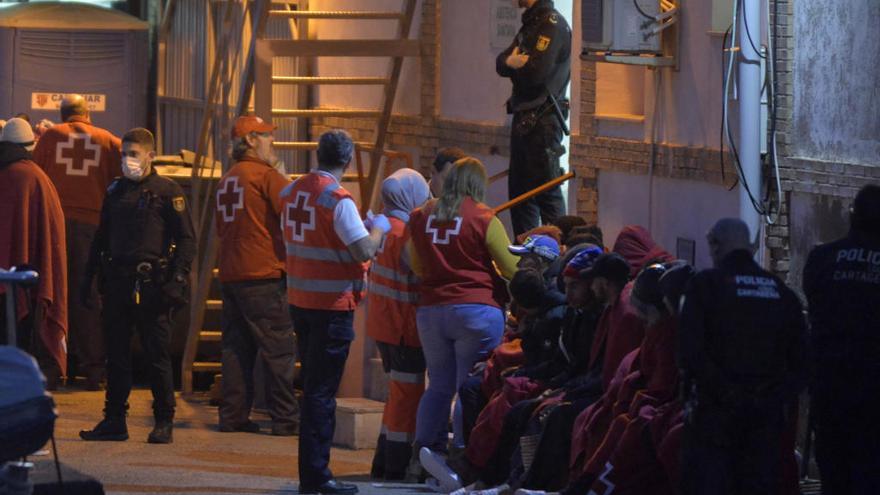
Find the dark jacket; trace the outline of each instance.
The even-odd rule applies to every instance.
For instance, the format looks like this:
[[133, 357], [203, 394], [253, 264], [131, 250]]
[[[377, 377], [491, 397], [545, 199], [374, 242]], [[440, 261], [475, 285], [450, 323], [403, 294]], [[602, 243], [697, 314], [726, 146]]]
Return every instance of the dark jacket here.
[[553, 358], [558, 348], [558, 340], [564, 321], [567, 307], [565, 295], [555, 290], [548, 290], [545, 294], [539, 313], [535, 316], [528, 318], [521, 336], [521, 343], [525, 359], [525, 367], [530, 368]]
[[[552, 0], [539, 0], [522, 14], [522, 26], [510, 46], [496, 58], [496, 71], [499, 76], [510, 78], [513, 85], [512, 95], [507, 104], [508, 113], [530, 110], [539, 107], [546, 102], [548, 91], [558, 99], [563, 99], [570, 78], [571, 30], [566, 20], [555, 8]], [[519, 47], [520, 52], [529, 56], [528, 62], [520, 69], [513, 69], [506, 64], [506, 60], [515, 47]]]
[[880, 296], [880, 239], [858, 232], [851, 232], [846, 238], [815, 247], [810, 253], [803, 272], [803, 289], [808, 301], [811, 330], [811, 361], [814, 365], [814, 374], [811, 386], [814, 399], [835, 401], [834, 407], [840, 409], [844, 400], [854, 407], [870, 398], [877, 401], [880, 396]]
[[805, 355], [806, 325], [799, 299], [779, 278], [762, 269], [746, 251], [735, 251], [726, 257], [717, 268], [702, 271], [693, 277], [686, 291], [679, 325], [678, 364], [688, 378], [697, 384], [699, 403], [727, 407], [748, 406], [782, 406], [795, 398], [802, 388], [805, 377]]
[[193, 226], [182, 190], [177, 183], [159, 175], [153, 170], [150, 175], [138, 182], [122, 178], [116, 179], [109, 187], [102, 206], [101, 219], [92, 244], [92, 251], [88, 265], [88, 273], [96, 273], [102, 256], [111, 259], [114, 266], [133, 267], [144, 261], [154, 263], [163, 258], [168, 258], [169, 273], [187, 274], [196, 253], [196, 244]]

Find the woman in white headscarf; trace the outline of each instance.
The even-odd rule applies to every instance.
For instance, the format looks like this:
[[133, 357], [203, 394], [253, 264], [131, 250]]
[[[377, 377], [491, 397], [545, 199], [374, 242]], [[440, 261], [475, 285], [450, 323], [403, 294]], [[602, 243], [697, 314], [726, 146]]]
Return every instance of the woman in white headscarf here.
[[376, 341], [386, 374], [390, 374], [389, 389], [383, 416], [383, 423], [373, 462], [371, 476], [376, 479], [403, 480], [409, 463], [416, 422], [416, 413], [424, 388], [426, 366], [416, 326], [417, 281], [404, 256], [405, 232], [410, 212], [425, 203], [430, 196], [429, 187], [422, 175], [411, 169], [400, 169], [390, 176], [382, 183], [382, 196], [385, 214], [391, 223], [391, 229], [386, 235], [382, 246], [372, 263], [369, 276], [367, 334]]

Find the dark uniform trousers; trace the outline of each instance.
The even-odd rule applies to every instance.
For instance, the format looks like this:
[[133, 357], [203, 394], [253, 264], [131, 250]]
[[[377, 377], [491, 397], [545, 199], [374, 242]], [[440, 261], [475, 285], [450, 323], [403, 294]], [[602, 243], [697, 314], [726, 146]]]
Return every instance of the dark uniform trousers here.
[[135, 276], [126, 274], [130, 270], [113, 268], [106, 275], [103, 299], [103, 324], [107, 354], [107, 367], [106, 416], [124, 415], [132, 386], [131, 338], [134, 329], [138, 332], [146, 361], [153, 399], [154, 418], [158, 421], [173, 420], [175, 404], [172, 369], [169, 349], [171, 333], [171, 308], [157, 282], [145, 282], [140, 285], [140, 304], [136, 304], [133, 296], [135, 288]]
[[290, 309], [300, 354], [303, 393], [300, 416], [300, 434], [298, 452], [300, 487], [315, 488], [334, 477], [329, 469], [330, 448], [335, 429], [336, 396], [354, 335], [353, 324], [354, 312], [308, 309], [290, 305]]
[[[371, 470], [371, 477], [389, 480], [404, 479], [410, 460], [415, 432], [415, 418], [421, 394], [409, 393], [416, 390], [424, 390], [424, 376], [426, 369], [426, 361], [421, 347], [413, 347], [376, 342], [385, 373], [390, 375], [389, 392], [383, 417], [383, 429], [378, 439]], [[411, 431], [384, 431], [389, 424], [408, 424], [412, 426]], [[396, 378], [397, 374], [410, 378], [409, 382], [403, 382], [404, 387], [408, 385], [407, 389], [403, 389]]]
[[296, 421], [299, 409], [294, 392], [295, 354], [296, 344], [291, 321], [287, 306], [284, 282], [278, 279], [222, 283], [223, 310], [222, 319], [222, 348], [223, 400], [219, 408], [220, 424], [235, 427], [248, 422], [254, 396], [254, 382], [253, 375], [256, 358], [260, 354], [266, 365], [267, 395], [268, 412], [274, 424], [292, 426]]
[[[532, 129], [525, 133], [518, 131], [521, 121], [530, 112], [519, 112], [514, 115], [511, 134], [510, 161], [508, 184], [509, 197], [514, 198], [535, 188], [561, 175], [560, 157], [564, 152], [564, 148], [561, 144], [563, 133], [561, 125], [551, 109], [544, 114]], [[518, 235], [542, 224], [547, 224], [565, 214], [565, 206], [560, 186], [557, 186], [511, 208], [511, 217], [514, 234]]]
[[[102, 335], [100, 311], [99, 307], [87, 308], [81, 304], [82, 298], [79, 293], [86, 270], [86, 265], [97, 226], [68, 219], [64, 223], [67, 233], [68, 307], [69, 327], [68, 342], [70, 354], [76, 358], [76, 371], [91, 380], [99, 381], [104, 373], [104, 340]], [[98, 301], [96, 290], [93, 283], [90, 287], [91, 293], [87, 300]]]
[[782, 473], [782, 442], [785, 429], [782, 408], [762, 408], [752, 409], [706, 404], [699, 404], [684, 424], [682, 447], [682, 464], [685, 470], [682, 477], [682, 495], [725, 495], [729, 494], [756, 495], [775, 495], [780, 493]]
[[[813, 396], [812, 413], [815, 424], [816, 458], [821, 474], [823, 495], [857, 495], [880, 494], [880, 428], [876, 416], [879, 404], [877, 396], [861, 395], [852, 398], [861, 404], [842, 404], [840, 392], [835, 393], [830, 391], [826, 394], [817, 394]], [[847, 384], [838, 382], [836, 390], [847, 390]]]

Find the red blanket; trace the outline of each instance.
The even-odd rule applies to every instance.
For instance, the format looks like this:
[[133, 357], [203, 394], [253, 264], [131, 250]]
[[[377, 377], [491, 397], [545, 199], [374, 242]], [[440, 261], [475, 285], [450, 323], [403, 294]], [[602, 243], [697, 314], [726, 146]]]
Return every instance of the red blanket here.
[[644, 227], [631, 225], [623, 228], [619, 234], [612, 251], [621, 255], [630, 264], [631, 270], [630, 277], [634, 278], [645, 265], [653, 261], [667, 262], [676, 259], [671, 254], [653, 240], [652, 236]]
[[624, 356], [639, 346], [645, 335], [645, 325], [639, 317], [630, 302], [630, 295], [634, 284], [631, 282], [624, 287], [617, 301], [605, 309], [598, 323], [591, 347], [590, 364], [588, 368], [592, 369], [601, 356], [603, 357], [602, 366], [602, 391], [607, 390]]
[[[27, 264], [36, 268], [41, 276], [37, 291], [37, 301], [45, 307], [45, 318], [39, 329], [39, 333], [48, 350], [57, 362], [63, 375], [66, 368], [67, 299], [67, 282], [64, 217], [57, 191], [45, 173], [31, 160], [22, 160], [0, 168], [0, 267], [7, 269], [13, 266]], [[27, 316], [26, 301], [20, 297], [19, 317]]]

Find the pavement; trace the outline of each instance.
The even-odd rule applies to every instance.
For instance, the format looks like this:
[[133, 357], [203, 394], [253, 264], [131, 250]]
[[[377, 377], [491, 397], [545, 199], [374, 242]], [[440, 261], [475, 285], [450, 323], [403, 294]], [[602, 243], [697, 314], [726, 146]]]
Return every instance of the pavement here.
[[[130, 439], [125, 442], [84, 442], [78, 436], [79, 430], [92, 428], [102, 416], [103, 392], [61, 391], [54, 394], [59, 414], [55, 429], [58, 453], [61, 463], [99, 480], [108, 494], [131, 495], [153, 493], [189, 495], [212, 494], [297, 494], [297, 437], [275, 437], [268, 434], [270, 423], [268, 417], [256, 413], [252, 418], [263, 426], [263, 434], [217, 432], [217, 408], [209, 405], [206, 397], [200, 396], [185, 400], [178, 397], [173, 443], [169, 445], [154, 445], [146, 443], [146, 438], [152, 427], [151, 396], [149, 390], [138, 389], [132, 392], [128, 422]], [[373, 450], [353, 450], [334, 448], [331, 454], [331, 469], [338, 478], [358, 484], [361, 494], [409, 495], [431, 493], [424, 485], [374, 483], [368, 480]], [[30, 458], [41, 471], [54, 465], [51, 454]]]

